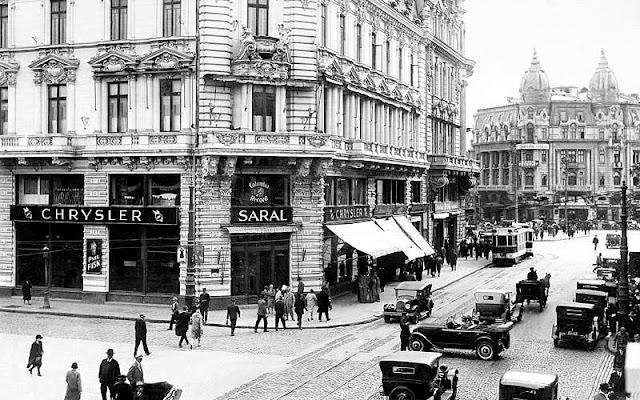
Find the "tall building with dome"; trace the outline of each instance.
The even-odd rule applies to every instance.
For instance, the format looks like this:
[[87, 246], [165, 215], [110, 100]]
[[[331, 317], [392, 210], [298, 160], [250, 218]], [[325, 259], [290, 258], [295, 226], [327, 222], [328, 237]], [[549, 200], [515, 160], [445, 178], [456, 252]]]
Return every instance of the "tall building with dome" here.
[[569, 221], [577, 222], [587, 220], [614, 221], [619, 218], [619, 190], [625, 180], [634, 193], [640, 190], [638, 174], [640, 167], [640, 101], [637, 94], [621, 94], [614, 71], [610, 67], [603, 50], [600, 59], [587, 87], [563, 86], [551, 87], [549, 77], [535, 51], [530, 65], [522, 79], [519, 98], [509, 98], [506, 104], [478, 110], [474, 119], [472, 147], [481, 165], [481, 175], [478, 189], [480, 206], [484, 218], [492, 220], [509, 219], [530, 220], [541, 218], [550, 221], [563, 222], [567, 213]]

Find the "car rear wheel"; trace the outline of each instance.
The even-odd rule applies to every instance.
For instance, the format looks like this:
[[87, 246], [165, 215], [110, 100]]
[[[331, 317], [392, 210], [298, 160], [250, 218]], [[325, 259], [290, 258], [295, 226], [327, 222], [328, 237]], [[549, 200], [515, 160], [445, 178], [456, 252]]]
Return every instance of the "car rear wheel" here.
[[493, 344], [488, 341], [481, 341], [476, 347], [476, 353], [479, 358], [486, 361], [491, 360], [495, 357], [496, 353]]
[[420, 351], [425, 351], [426, 346], [422, 339], [416, 338], [412, 338], [409, 343], [409, 347], [411, 351], [417, 351], [422, 352]]
[[415, 394], [410, 388], [403, 386], [398, 386], [392, 390], [389, 396], [389, 400], [415, 400], [416, 398]]

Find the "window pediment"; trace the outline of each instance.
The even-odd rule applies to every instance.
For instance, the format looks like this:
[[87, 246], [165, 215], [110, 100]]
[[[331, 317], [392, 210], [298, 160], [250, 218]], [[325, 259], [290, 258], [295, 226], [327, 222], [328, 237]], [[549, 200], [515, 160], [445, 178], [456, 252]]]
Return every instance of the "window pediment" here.
[[93, 68], [95, 73], [112, 73], [127, 72], [135, 70], [138, 61], [137, 57], [112, 49], [91, 59], [88, 63]]
[[322, 68], [325, 75], [330, 76], [336, 78], [342, 78], [344, 74], [341, 67], [337, 61], [337, 60], [334, 59], [329, 63], [323, 68]]
[[50, 53], [28, 65], [34, 72], [35, 77], [34, 78], [35, 83], [38, 84], [43, 81], [50, 84], [71, 82], [75, 82], [76, 72], [80, 62], [78, 59], [53, 53]]
[[11, 86], [15, 85], [16, 81], [16, 75], [20, 67], [21, 66], [12, 59], [0, 59], [0, 86], [8, 85]]
[[168, 70], [185, 69], [191, 69], [193, 66], [194, 54], [185, 52], [170, 47], [164, 46], [157, 50], [153, 51], [141, 59], [139, 64], [138, 69], [144, 71], [154, 71], [163, 72]]

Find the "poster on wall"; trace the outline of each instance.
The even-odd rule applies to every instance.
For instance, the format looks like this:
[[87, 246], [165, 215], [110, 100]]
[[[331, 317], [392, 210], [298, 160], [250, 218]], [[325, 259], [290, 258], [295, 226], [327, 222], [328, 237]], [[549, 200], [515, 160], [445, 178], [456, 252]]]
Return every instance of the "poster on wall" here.
[[98, 239], [88, 239], [87, 242], [86, 256], [87, 258], [86, 262], [88, 274], [100, 274], [102, 269], [102, 240]]

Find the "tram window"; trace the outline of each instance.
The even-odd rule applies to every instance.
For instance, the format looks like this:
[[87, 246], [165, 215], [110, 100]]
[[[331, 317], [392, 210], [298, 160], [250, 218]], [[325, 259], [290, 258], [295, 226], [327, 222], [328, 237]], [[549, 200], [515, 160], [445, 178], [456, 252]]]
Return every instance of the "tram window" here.
[[513, 241], [514, 237], [510, 236], [508, 236], [507, 239], [507, 245], [509, 246], [513, 246]]
[[506, 246], [507, 244], [507, 237], [505, 236], [499, 236], [497, 237], [498, 241], [497, 245], [500, 246]]

